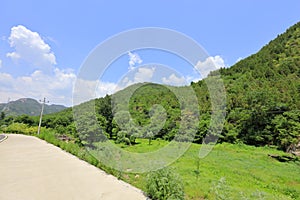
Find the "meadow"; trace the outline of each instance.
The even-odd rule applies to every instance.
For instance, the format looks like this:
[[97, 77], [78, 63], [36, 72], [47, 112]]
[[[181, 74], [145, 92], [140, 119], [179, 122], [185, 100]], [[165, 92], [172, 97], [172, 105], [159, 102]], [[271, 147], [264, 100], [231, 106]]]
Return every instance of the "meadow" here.
[[[222, 144], [217, 144], [207, 157], [199, 159], [198, 155], [201, 145], [197, 144], [192, 144], [188, 151], [179, 159], [168, 167], [181, 177], [185, 189], [186, 199], [277, 199], [300, 199], [300, 161], [286, 162], [281, 162], [267, 155], [271, 154], [275, 155], [285, 155], [285, 153], [270, 147], [255, 147], [242, 144], [234, 144], [224, 143]], [[153, 141], [151, 145], [148, 144], [148, 140], [142, 139], [138, 139], [136, 145], [128, 146], [120, 145], [126, 150], [134, 152], [145, 152], [152, 151], [165, 145], [166, 141], [158, 140]], [[123, 179], [140, 188], [145, 189], [144, 183], [146, 179], [141, 175], [138, 179], [124, 174]]]

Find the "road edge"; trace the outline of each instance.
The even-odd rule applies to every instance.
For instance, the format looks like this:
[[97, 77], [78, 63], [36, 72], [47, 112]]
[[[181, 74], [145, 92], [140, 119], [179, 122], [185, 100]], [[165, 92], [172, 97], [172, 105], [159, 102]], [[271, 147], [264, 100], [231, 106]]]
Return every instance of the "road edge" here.
[[3, 139], [0, 139], [0, 143], [7, 139], [8, 137], [8, 136], [4, 134], [3, 133], [4, 137]]

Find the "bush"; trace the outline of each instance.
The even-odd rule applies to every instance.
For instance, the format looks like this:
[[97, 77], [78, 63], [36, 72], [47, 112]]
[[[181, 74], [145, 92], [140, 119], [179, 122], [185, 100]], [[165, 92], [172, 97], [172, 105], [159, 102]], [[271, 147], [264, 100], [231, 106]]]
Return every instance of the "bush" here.
[[4, 132], [9, 133], [22, 134], [29, 135], [33, 134], [37, 132], [37, 127], [31, 127], [26, 124], [20, 123], [13, 123], [8, 126], [3, 128], [5, 129]]
[[177, 174], [173, 173], [172, 171], [166, 168], [153, 172], [151, 172], [147, 177], [146, 187], [146, 191], [150, 198], [154, 200], [183, 200], [184, 198], [184, 190], [182, 182]]
[[225, 177], [221, 177], [219, 181], [216, 184], [215, 182], [213, 186], [210, 191], [210, 192], [213, 197], [213, 199], [218, 200], [224, 200], [229, 199], [229, 195], [230, 189], [226, 182], [226, 178]]

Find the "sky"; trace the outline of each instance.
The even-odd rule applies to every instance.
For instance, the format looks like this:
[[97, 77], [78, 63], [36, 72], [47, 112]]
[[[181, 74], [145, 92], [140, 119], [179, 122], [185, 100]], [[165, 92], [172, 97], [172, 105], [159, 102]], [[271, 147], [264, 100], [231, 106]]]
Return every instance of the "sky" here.
[[[73, 105], [73, 93], [75, 84], [82, 67], [95, 48], [108, 39], [125, 31], [147, 27], [156, 27], [175, 31], [192, 39], [203, 47], [208, 56], [206, 60], [199, 61], [197, 65], [193, 66], [179, 56], [171, 53], [155, 49], [136, 49], [125, 52], [117, 57], [100, 77], [95, 84], [93, 83], [95, 97], [103, 96], [114, 92], [121, 88], [137, 82], [151, 81], [153, 76], [159, 74], [161, 83], [173, 85], [184, 85], [192, 81], [196, 81], [206, 76], [205, 74], [200, 75], [195, 73], [195, 68], [208, 66], [213, 63], [215, 68], [230, 67], [239, 60], [257, 52], [264, 45], [291, 26], [300, 20], [300, 0], [281, 1], [283, 0], [190, 0], [186, 1], [164, 0], [140, 1], [135, 0], [119, 1], [114, 0], [106, 1], [100, 0], [72, 1], [54, 0], [50, 1], [30, 0], [19, 1], [15, 0], [3, 0], [0, 7], [0, 103], [27, 97], [38, 99], [45, 97], [53, 104], [61, 104], [69, 106]], [[164, 74], [161, 69], [170, 72]], [[90, 85], [86, 82], [82, 84]]]

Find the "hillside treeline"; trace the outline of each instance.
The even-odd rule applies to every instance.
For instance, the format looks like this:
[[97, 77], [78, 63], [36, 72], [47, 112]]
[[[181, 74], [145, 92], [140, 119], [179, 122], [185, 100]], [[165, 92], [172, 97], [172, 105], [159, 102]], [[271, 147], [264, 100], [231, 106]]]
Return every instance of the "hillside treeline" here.
[[[270, 145], [275, 146], [285, 151], [292, 151], [299, 142], [300, 136], [300, 23], [297, 23], [261, 49], [258, 53], [252, 55], [229, 68], [223, 68], [209, 74], [209, 78], [220, 74], [226, 91], [226, 116], [223, 129], [217, 142], [243, 143], [258, 146]], [[191, 85], [197, 97], [199, 111], [193, 113], [192, 109], [187, 109], [193, 100], [189, 92], [184, 93], [186, 87], [174, 87], [155, 84], [139, 84], [131, 86], [120, 92], [87, 102], [73, 108], [85, 113], [74, 119], [74, 112], [69, 108], [57, 113], [43, 116], [42, 126], [48, 128], [55, 129], [58, 135], [66, 135], [79, 144], [92, 146], [94, 142], [102, 141], [108, 139], [113, 140], [118, 143], [134, 144], [136, 138], [141, 137], [148, 138], [150, 143], [152, 139], [174, 140], [179, 131], [182, 136], [179, 140], [188, 140], [190, 132], [194, 132], [193, 142], [202, 143], [203, 139], [209, 130], [212, 110], [210, 101], [211, 99], [205, 79], [198, 82], [192, 82]], [[25, 115], [15, 117], [5, 116], [3, 112], [0, 117], [1, 130], [12, 131], [10, 127], [15, 123], [38, 126], [38, 118]], [[127, 104], [119, 104], [114, 99], [120, 99], [125, 98], [128, 93], [132, 94]], [[180, 101], [173, 91], [181, 93], [185, 98], [184, 104]], [[124, 112], [115, 116], [115, 110], [125, 105]], [[189, 123], [181, 124], [182, 118], [192, 119], [191, 120], [183, 120]], [[199, 121], [193, 121], [198, 112]], [[154, 115], [156, 120], [155, 124], [150, 120]], [[184, 126], [184, 131], [179, 127]], [[153, 106], [157, 108], [153, 112]], [[130, 115], [125, 111], [127, 108]], [[136, 128], [137, 126], [146, 128]], [[133, 94], [130, 90], [134, 90]]]

